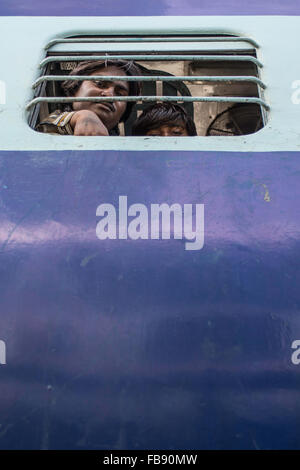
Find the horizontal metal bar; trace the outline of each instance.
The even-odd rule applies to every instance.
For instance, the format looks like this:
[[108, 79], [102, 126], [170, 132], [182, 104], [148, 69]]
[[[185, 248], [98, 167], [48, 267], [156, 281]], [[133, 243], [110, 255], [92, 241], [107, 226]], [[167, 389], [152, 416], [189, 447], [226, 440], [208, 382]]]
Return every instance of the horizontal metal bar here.
[[36, 80], [31, 87], [36, 88], [41, 83], [45, 81], [57, 81], [74, 80], [78, 81], [93, 80], [103, 80], [112, 81], [116, 80], [121, 81], [137, 81], [141, 82], [150, 81], [174, 82], [183, 81], [188, 81], [193, 82], [197, 81], [220, 82], [252, 82], [257, 84], [265, 90], [266, 86], [261, 80], [256, 77], [250, 76], [153, 76], [127, 76], [93, 75], [55, 75], [45, 75]]
[[97, 43], [82, 44], [78, 43], [72, 44], [58, 44], [50, 49], [48, 53], [44, 54], [41, 59], [48, 56], [61, 55], [71, 55], [75, 54], [80, 55], [88, 54], [91, 55], [96, 54], [100, 55], [111, 54], [184, 54], [220, 54], [224, 55], [231, 54], [248, 55], [256, 57], [255, 53], [256, 49], [251, 45], [247, 43], [237, 42], [227, 42], [223, 43], [217, 42], [207, 42], [203, 43], [195, 42], [174, 42], [170, 43], [164, 42], [156, 43], [152, 42], [144, 43], [138, 42], [136, 43], [105, 43], [101, 44]]
[[62, 62], [66, 61], [75, 62], [89, 60], [95, 61], [100, 60], [116, 60], [120, 59], [124, 60], [157, 61], [172, 61], [176, 60], [189, 61], [233, 61], [231, 62], [249, 61], [255, 63], [259, 67], [263, 67], [262, 63], [257, 59], [251, 56], [247, 56], [207, 55], [158, 55], [134, 55], [136, 54], [128, 55], [122, 55], [106, 55], [64, 56], [47, 57], [40, 63], [39, 67], [41, 68], [45, 66], [46, 64], [54, 62]]
[[94, 37], [86, 38], [59, 38], [49, 41], [46, 45], [44, 49], [47, 50], [54, 45], [61, 43], [130, 43], [137, 42], [141, 43], [154, 42], [248, 42], [256, 48], [260, 48], [257, 42], [251, 38], [247, 37], [224, 37], [220, 36], [214, 37], [213, 36], [207, 37], [191, 37], [133, 37], [114, 37], [92, 38]]
[[34, 99], [26, 106], [26, 110], [29, 110], [32, 106], [42, 102], [53, 103], [62, 103], [85, 102], [94, 102], [98, 103], [107, 101], [112, 102], [118, 101], [135, 102], [143, 101], [144, 102], [154, 102], [158, 101], [169, 102], [218, 102], [241, 103], [256, 103], [262, 106], [267, 110], [270, 109], [266, 102], [259, 98], [253, 97], [201, 97], [179, 96], [122, 96], [118, 97], [112, 96], [114, 97], [76, 97], [78, 98], [70, 97], [39, 97]]

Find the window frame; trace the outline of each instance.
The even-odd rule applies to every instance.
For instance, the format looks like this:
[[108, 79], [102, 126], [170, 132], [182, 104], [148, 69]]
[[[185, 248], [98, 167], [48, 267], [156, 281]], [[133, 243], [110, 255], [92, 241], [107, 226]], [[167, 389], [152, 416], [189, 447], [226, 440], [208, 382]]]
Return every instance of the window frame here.
[[[253, 39], [241, 36], [225, 34], [204, 34], [198, 33], [197, 36], [185, 34], [186, 35], [150, 36], [142, 39], [132, 36], [104, 36], [86, 35], [82, 37], [75, 36], [64, 38], [57, 38], [50, 41], [45, 45], [46, 57], [40, 62], [40, 68], [45, 72], [32, 84], [35, 89], [39, 88], [39, 94], [26, 106], [32, 108], [29, 119], [30, 125], [34, 128], [39, 113], [37, 109], [40, 102], [44, 103], [57, 101], [58, 97], [41, 97], [40, 93], [45, 91], [48, 81], [60, 80], [57, 75], [53, 77], [49, 74], [51, 65], [58, 62], [63, 63], [74, 62], [78, 63], [83, 60], [93, 60], [109, 58], [133, 59], [138, 63], [144, 59], [157, 61], [161, 59], [172, 61], [173, 57], [179, 60], [202, 60], [204, 64], [210, 60], [222, 62], [254, 63], [258, 74], [245, 77], [241, 75], [227, 77], [223, 75], [216, 77], [201, 77], [202, 81], [211, 82], [256, 82], [257, 96], [250, 97], [244, 96], [240, 97], [218, 96], [201, 96], [181, 97], [180, 102], [184, 101], [184, 105], [190, 101], [194, 103], [201, 102], [234, 103], [257, 103], [260, 107], [263, 124], [263, 128], [267, 120], [267, 112], [270, 108], [264, 99], [264, 91], [266, 87], [259, 75], [259, 69], [263, 66], [256, 56], [256, 50], [259, 46]], [[172, 52], [167, 54], [160, 51], [156, 54], [137, 51], [130, 54], [107, 52], [103, 55], [91, 54], [91, 45], [116, 44], [125, 43], [128, 47], [128, 42], [134, 44], [160, 42], [169, 47], [173, 44], [193, 44], [197, 42], [204, 50], [204, 54], [196, 55], [189, 51], [184, 53]], [[183, 80], [196, 83], [200, 77], [189, 76], [167, 77], [162, 81], [162, 76], [160, 81], [172, 84], [172, 80], [184, 84]], [[76, 45], [74, 55], [67, 52], [62, 56], [60, 51], [52, 52], [51, 48], [61, 44]], [[235, 55], [234, 43], [247, 43], [252, 46], [248, 51]], [[141, 96], [139, 100], [144, 99], [148, 101], [176, 101], [171, 97], [158, 97], [156, 92], [156, 96], [149, 97]], [[220, 44], [220, 48], [213, 51], [213, 56], [207, 49], [207, 44], [214, 46], [214, 43]], [[87, 44], [88, 51], [84, 55], [77, 49], [78, 45]], [[77, 98], [61, 98], [61, 102], [74, 102]], [[225, 56], [223, 50], [224, 44], [231, 46]], [[146, 77], [140, 76], [140, 82], [145, 83]], [[123, 100], [130, 100], [135, 97], [130, 97]], [[238, 137], [241, 137], [252, 134], [243, 134]], [[126, 134], [126, 138], [134, 138]], [[125, 79], [132, 80], [128, 75]], [[239, 136], [229, 136], [235, 139]], [[112, 97], [116, 101], [120, 98]], [[90, 76], [91, 81], [94, 76]], [[98, 98], [102, 101], [106, 99]]]

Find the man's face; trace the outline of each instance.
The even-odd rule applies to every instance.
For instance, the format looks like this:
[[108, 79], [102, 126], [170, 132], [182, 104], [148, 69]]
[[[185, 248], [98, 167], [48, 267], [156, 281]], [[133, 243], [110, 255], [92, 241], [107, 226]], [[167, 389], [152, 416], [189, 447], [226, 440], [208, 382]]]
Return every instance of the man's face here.
[[[74, 97], [98, 97], [121, 96], [129, 96], [129, 82], [117, 80], [113, 81], [108, 81], [104, 80], [90, 81], [86, 80], [82, 82], [79, 88], [74, 95]], [[74, 102], [73, 107], [74, 111], [85, 110], [93, 111], [101, 120], [108, 130], [112, 129], [120, 120], [126, 109], [127, 103], [123, 101], [106, 102], [101, 103], [85, 102]], [[126, 74], [123, 70], [115, 66], [107, 66], [96, 70], [89, 75], [108, 75], [125, 76]]]

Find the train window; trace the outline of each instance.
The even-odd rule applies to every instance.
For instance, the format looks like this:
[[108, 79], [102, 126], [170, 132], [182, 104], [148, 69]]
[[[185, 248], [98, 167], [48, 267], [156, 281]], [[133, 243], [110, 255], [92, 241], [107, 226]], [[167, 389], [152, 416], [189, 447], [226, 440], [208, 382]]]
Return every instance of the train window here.
[[[46, 55], [40, 64], [41, 74], [33, 85], [34, 92], [31, 100], [27, 105], [29, 127], [36, 130], [64, 134], [73, 134], [70, 115], [77, 103], [82, 103], [80, 96], [67, 96], [63, 84], [67, 80], [78, 81], [79, 85], [86, 81], [119, 81], [125, 84], [129, 92], [112, 96], [88, 96], [83, 99], [89, 105], [93, 102], [125, 102], [124, 109], [130, 106], [131, 113], [127, 113], [125, 120], [109, 130], [110, 135], [131, 136], [137, 119], [152, 104], [163, 102], [177, 104], [184, 108], [186, 115], [195, 123], [198, 136], [238, 136], [252, 134], [261, 129], [267, 121], [269, 108], [264, 97], [265, 85], [259, 76], [262, 65], [256, 54], [257, 44], [253, 39], [226, 34], [174, 35], [165, 36], [151, 35], [143, 37], [137, 35], [119, 36], [89, 36], [85, 35], [51, 40], [46, 47]], [[135, 63], [138, 73], [116, 75], [112, 76], [102, 72], [102, 76], [86, 73], [75, 75], [68, 75], [84, 61], [104, 61], [108, 66], [119, 60]], [[139, 82], [139, 91], [132, 94], [130, 90], [138, 90], [132, 84]], [[49, 115], [52, 120], [49, 128]]]

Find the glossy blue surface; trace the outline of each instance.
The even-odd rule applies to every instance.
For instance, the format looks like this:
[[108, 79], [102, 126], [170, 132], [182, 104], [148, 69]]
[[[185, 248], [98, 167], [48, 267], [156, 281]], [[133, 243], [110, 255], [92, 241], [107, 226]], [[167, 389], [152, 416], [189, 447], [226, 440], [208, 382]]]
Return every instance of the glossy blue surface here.
[[57, 16], [130, 16], [187, 15], [299, 15], [300, 8], [298, 0], [291, 0], [284, 2], [281, 0], [254, 0], [250, 2], [247, 0], [216, 0], [212, 2], [208, 0], [165, 0], [154, 2], [151, 0], [125, 2], [124, 0], [114, 0], [113, 2], [106, 0], [89, 1], [81, 0], [55, 0], [43, 2], [39, 0], [1, 0], [0, 11], [0, 15], [15, 16], [48, 16], [52, 15]]
[[[298, 153], [243, 154], [182, 152], [105, 152], [23, 153], [1, 152], [0, 161], [0, 290], [1, 302], [0, 337], [7, 344], [7, 364], [1, 367], [0, 448], [101, 449], [259, 449], [300, 448], [299, 435], [300, 404], [299, 399], [300, 367], [291, 363], [292, 341], [300, 338], [299, 247], [300, 226], [299, 187], [300, 162]], [[128, 203], [203, 203], [205, 207], [205, 241], [203, 250], [186, 252], [182, 240], [100, 240], [96, 238], [96, 208], [101, 202], [117, 205], [118, 195], [128, 195]]]

